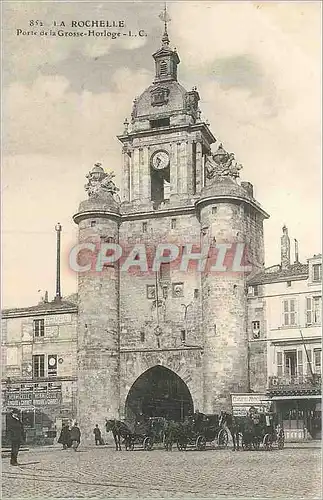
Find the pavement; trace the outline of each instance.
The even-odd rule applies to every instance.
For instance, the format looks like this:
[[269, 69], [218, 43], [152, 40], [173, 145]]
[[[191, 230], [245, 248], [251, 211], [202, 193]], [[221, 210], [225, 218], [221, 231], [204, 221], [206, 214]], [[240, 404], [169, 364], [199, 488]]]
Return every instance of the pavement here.
[[82, 447], [76, 452], [70, 449], [64, 451], [58, 446], [31, 449], [27, 452], [20, 452], [18, 459], [21, 465], [17, 467], [9, 466], [9, 457], [2, 457], [2, 498], [16, 499], [21, 498], [37, 499], [44, 498], [92, 498], [105, 499], [138, 498], [142, 499], [169, 498], [173, 499], [184, 498], [207, 499], [211, 498], [268, 499], [308, 499], [321, 498], [321, 450], [314, 446], [304, 446], [309, 443], [289, 443], [283, 450], [263, 451], [246, 451], [234, 452], [230, 449], [208, 449], [201, 452], [192, 450], [183, 452], [174, 449], [171, 453], [160, 449], [145, 451], [139, 448], [132, 451], [117, 452], [110, 446]]

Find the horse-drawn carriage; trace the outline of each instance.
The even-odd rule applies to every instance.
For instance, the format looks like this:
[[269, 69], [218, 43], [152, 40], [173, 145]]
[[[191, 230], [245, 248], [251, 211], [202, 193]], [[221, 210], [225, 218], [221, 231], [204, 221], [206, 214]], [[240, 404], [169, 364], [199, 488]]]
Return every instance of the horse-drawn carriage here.
[[195, 449], [200, 451], [205, 450], [207, 444], [216, 441], [218, 447], [226, 447], [228, 443], [228, 434], [226, 430], [220, 426], [220, 419], [218, 415], [207, 415], [197, 412], [192, 416], [187, 418], [182, 422], [169, 422], [165, 434], [165, 446], [166, 450], [171, 450], [174, 442], [176, 442], [177, 447], [180, 451], [185, 450], [189, 447], [194, 447]]
[[135, 421], [130, 421], [106, 420], [106, 428], [107, 432], [112, 431], [116, 446], [116, 450], [121, 450], [121, 439], [123, 439], [126, 451], [130, 451], [134, 450], [135, 446], [138, 445], [148, 452], [152, 449], [154, 444], [163, 443], [164, 439], [165, 419], [159, 417], [145, 418], [143, 416]]
[[235, 416], [229, 413], [223, 412], [220, 419], [222, 425], [226, 425], [232, 436], [234, 451], [240, 449], [240, 443], [243, 450], [258, 450], [261, 448], [268, 451], [274, 448], [283, 449], [285, 440], [283, 428], [279, 427], [276, 414], [270, 412], [266, 413], [260, 413], [253, 406], [245, 416]]

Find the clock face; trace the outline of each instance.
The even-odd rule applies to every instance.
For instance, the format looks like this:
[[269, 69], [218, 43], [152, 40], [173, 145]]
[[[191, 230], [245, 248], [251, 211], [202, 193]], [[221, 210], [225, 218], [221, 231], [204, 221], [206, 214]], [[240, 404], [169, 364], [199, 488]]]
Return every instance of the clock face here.
[[54, 366], [56, 363], [56, 359], [54, 358], [49, 358], [49, 364], [50, 366]]
[[169, 154], [165, 151], [158, 151], [153, 154], [153, 155], [151, 159], [152, 167], [157, 170], [161, 170], [167, 168], [169, 165]]

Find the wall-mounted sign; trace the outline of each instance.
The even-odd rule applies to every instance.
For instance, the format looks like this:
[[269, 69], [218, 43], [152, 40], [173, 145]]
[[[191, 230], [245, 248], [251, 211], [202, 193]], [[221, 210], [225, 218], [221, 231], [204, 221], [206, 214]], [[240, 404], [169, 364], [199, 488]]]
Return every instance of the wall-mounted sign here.
[[11, 384], [4, 393], [4, 400], [7, 407], [18, 406], [16, 407], [45, 406], [53, 406], [61, 404], [62, 396], [62, 390], [61, 383], [43, 382], [45, 383]]
[[237, 394], [231, 394], [232, 408], [233, 415], [238, 416], [246, 416], [250, 407], [253, 406], [261, 412], [265, 412], [269, 410], [271, 402], [266, 394], [260, 393], [246, 393], [242, 394], [241, 393]]

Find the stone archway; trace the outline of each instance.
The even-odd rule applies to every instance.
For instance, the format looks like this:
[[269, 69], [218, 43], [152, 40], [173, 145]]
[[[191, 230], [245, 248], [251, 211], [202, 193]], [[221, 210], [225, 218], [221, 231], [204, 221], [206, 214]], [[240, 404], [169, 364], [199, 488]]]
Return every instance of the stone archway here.
[[127, 419], [132, 419], [141, 413], [149, 417], [163, 417], [178, 421], [183, 420], [188, 413], [193, 413], [194, 410], [192, 397], [188, 388], [184, 381], [173, 371], [160, 365], [158, 365], [149, 369], [137, 378], [130, 389], [125, 404], [125, 413]]

